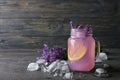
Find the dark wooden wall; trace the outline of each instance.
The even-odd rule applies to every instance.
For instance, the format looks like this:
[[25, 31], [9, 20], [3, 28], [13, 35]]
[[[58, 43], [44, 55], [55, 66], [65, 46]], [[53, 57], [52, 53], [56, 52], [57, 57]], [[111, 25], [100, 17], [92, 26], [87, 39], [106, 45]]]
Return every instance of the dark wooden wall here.
[[118, 0], [0, 0], [0, 48], [41, 48], [44, 43], [48, 43], [50, 45], [59, 45], [65, 47], [66, 47], [70, 29], [69, 25], [69, 21], [72, 20], [77, 24], [81, 23], [82, 24], [91, 24], [93, 29], [94, 35], [95, 38], [101, 41], [102, 46], [108, 48], [120, 48], [120, 28], [119, 24], [120, 20], [120, 1]]

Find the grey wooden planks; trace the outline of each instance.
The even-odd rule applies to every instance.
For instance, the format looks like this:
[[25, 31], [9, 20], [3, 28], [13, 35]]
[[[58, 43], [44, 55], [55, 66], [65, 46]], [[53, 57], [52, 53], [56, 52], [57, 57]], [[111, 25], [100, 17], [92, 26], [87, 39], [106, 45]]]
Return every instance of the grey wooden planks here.
[[77, 24], [91, 24], [93, 29], [94, 37], [99, 40], [100, 40], [102, 45], [105, 47], [114, 47], [112, 48], [120, 47], [120, 45], [118, 45], [120, 40], [119, 36], [120, 27], [119, 29], [120, 15], [120, 1], [116, 0], [115, 1], [111, 0], [65, 0], [67, 1], [61, 0], [0, 0], [0, 48], [39, 48], [46, 42], [51, 45], [55, 45], [57, 44], [66, 47], [67, 43], [67, 39], [69, 36], [70, 32], [69, 21], [72, 20]]

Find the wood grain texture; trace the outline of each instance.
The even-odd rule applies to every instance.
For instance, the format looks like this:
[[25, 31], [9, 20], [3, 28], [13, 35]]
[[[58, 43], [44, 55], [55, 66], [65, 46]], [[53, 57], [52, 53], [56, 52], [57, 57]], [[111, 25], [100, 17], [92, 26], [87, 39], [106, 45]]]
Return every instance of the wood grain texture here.
[[91, 24], [92, 26], [95, 39], [100, 40], [101, 44], [105, 47], [111, 47], [116, 48], [120, 47], [120, 45], [118, 45], [120, 40], [120, 36], [119, 32], [120, 30], [119, 26], [120, 18], [120, 1], [116, 0], [73, 0], [65, 0], [67, 1], [61, 0], [0, 0], [0, 48], [41, 48], [43, 44], [47, 42], [50, 45], [58, 45], [66, 47], [67, 45], [67, 41], [70, 32], [69, 21], [72, 20], [77, 24]]

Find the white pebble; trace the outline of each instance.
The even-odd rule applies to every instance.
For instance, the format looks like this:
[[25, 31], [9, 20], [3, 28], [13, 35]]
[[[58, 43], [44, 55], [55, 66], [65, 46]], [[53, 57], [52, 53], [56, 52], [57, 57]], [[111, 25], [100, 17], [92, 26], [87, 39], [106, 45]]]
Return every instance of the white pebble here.
[[29, 64], [27, 68], [28, 71], [37, 71], [39, 69], [39, 65], [36, 63], [33, 62]]

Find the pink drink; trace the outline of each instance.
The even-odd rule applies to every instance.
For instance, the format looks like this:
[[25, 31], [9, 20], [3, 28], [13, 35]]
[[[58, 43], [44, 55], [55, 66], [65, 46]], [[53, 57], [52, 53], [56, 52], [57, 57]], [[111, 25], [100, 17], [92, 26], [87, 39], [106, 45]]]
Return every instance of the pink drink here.
[[86, 28], [82, 29], [71, 29], [71, 36], [68, 40], [68, 52], [69, 66], [71, 70], [76, 71], [89, 71], [94, 68], [95, 62], [94, 64], [95, 56], [95, 41], [92, 36], [92, 35], [88, 33], [86, 35]]

